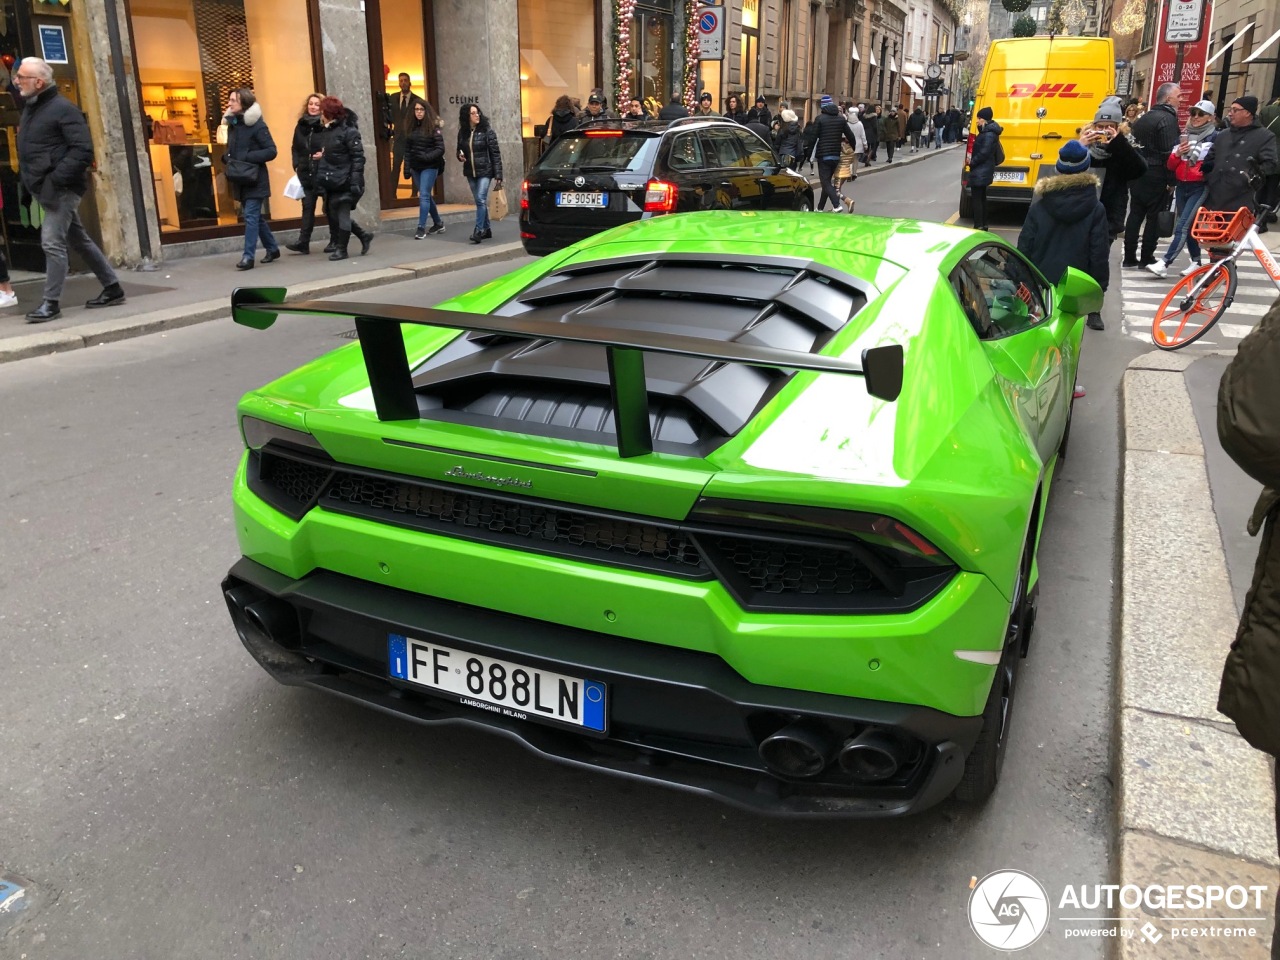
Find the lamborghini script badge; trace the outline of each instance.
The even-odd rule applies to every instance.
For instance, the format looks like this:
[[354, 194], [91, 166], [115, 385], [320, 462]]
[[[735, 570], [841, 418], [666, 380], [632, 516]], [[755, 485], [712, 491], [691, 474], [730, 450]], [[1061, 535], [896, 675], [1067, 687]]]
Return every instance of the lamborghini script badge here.
[[469, 471], [460, 465], [453, 467], [445, 472], [446, 477], [463, 479], [480, 482], [499, 487], [514, 487], [528, 489], [532, 489], [533, 485], [532, 481], [509, 476], [505, 477], [494, 476], [478, 471]]

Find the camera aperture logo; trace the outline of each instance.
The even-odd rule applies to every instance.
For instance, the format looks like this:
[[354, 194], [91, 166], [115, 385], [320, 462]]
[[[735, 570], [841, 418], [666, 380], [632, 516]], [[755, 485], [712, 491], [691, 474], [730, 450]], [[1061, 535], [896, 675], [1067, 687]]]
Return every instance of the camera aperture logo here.
[[1044, 934], [1048, 924], [1049, 906], [1047, 892], [1036, 879], [1021, 871], [1006, 869], [987, 874], [972, 890], [968, 906], [969, 923], [974, 933], [988, 946], [1006, 952], [1021, 950], [1033, 944]]

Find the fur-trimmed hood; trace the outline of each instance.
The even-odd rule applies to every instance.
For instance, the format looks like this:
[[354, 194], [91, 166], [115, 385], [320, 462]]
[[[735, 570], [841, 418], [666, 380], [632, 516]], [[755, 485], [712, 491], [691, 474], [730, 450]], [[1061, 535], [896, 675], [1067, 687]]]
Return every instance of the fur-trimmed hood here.
[[228, 125], [242, 124], [246, 127], [252, 127], [262, 120], [262, 110], [260, 105], [256, 102], [237, 114], [225, 114], [224, 118]]
[[1097, 190], [1101, 182], [1095, 174], [1087, 172], [1072, 174], [1058, 174], [1038, 181], [1034, 188], [1034, 196], [1038, 199], [1049, 193], [1071, 189], [1086, 184]]
[[1072, 224], [1088, 219], [1100, 204], [1098, 195], [1100, 182], [1097, 176], [1089, 172], [1074, 174], [1061, 174], [1038, 181], [1034, 190], [1033, 203], [1042, 205], [1046, 213], [1055, 221], [1061, 224]]

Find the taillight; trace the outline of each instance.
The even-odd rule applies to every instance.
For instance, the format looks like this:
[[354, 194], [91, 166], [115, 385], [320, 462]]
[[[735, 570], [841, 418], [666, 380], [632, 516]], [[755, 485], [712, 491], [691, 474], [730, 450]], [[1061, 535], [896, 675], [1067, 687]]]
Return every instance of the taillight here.
[[527, 211], [529, 207], [528, 186], [528, 181], [524, 180], [521, 185], [520, 202], [520, 209], [523, 211]]
[[970, 167], [971, 163], [974, 142], [976, 138], [976, 134], [970, 133], [967, 140], [964, 163], [966, 167]]
[[604, 129], [593, 129], [584, 131], [587, 138], [608, 137], [620, 137], [624, 134], [622, 130]]
[[646, 185], [645, 199], [643, 208], [644, 212], [660, 213], [670, 213], [675, 211], [677, 200], [677, 186], [673, 183], [657, 180], [650, 180]]

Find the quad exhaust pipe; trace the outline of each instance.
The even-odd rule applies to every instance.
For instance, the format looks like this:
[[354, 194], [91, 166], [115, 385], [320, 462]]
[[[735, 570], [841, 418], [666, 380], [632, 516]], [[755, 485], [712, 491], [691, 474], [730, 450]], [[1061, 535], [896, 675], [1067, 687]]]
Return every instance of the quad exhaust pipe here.
[[905, 758], [902, 748], [895, 740], [879, 729], [871, 727], [845, 741], [839, 752], [837, 760], [841, 769], [863, 782], [876, 782], [890, 779], [900, 770]]
[[321, 674], [324, 668], [298, 652], [300, 633], [298, 615], [292, 606], [285, 601], [270, 597], [245, 584], [224, 585], [224, 598], [241, 642], [258, 663], [281, 683], [299, 683]]
[[825, 769], [834, 757], [837, 740], [827, 731], [818, 725], [800, 721], [791, 724], [762, 741], [758, 751], [761, 758], [771, 771], [790, 778], [809, 778], [817, 775]]

